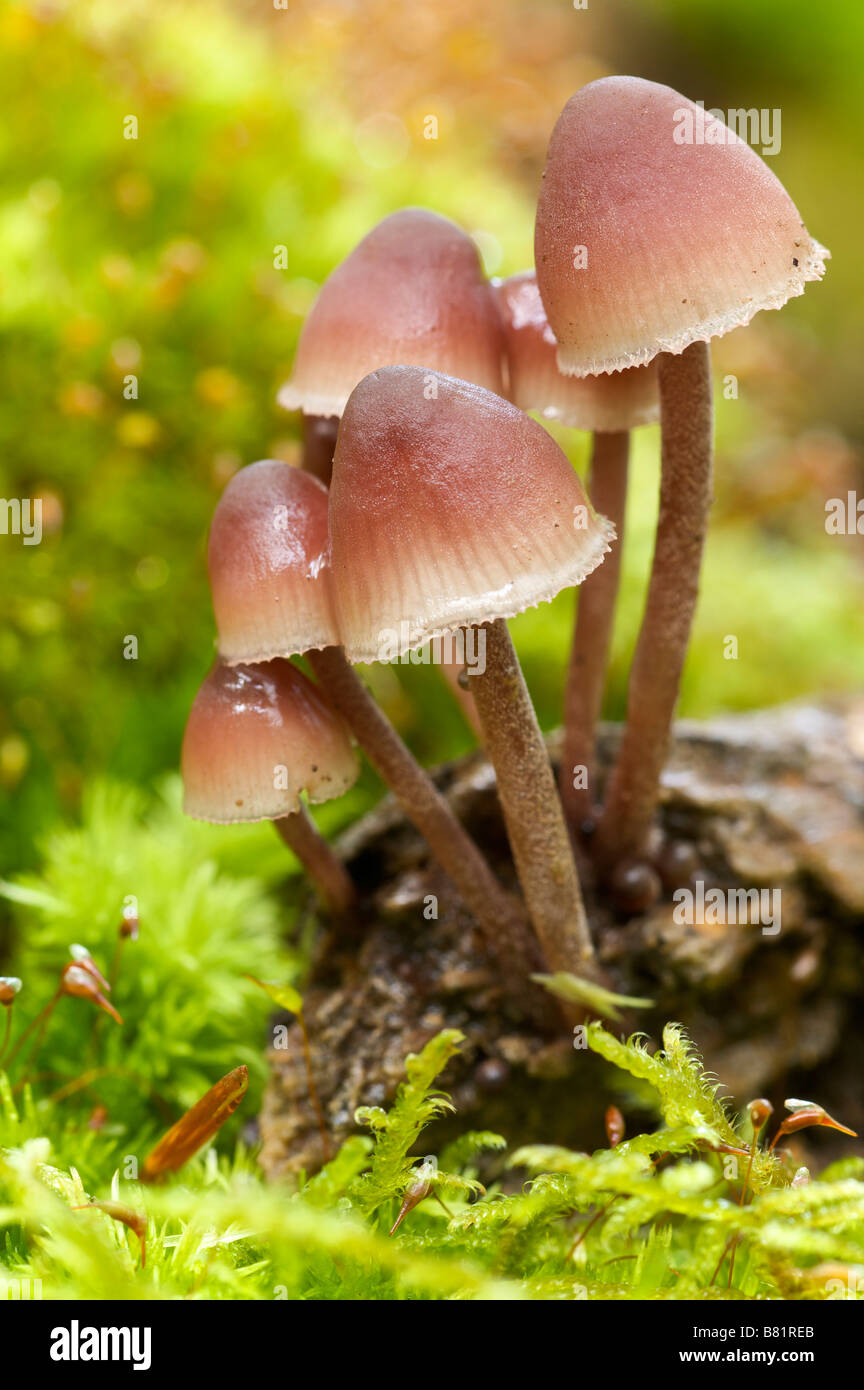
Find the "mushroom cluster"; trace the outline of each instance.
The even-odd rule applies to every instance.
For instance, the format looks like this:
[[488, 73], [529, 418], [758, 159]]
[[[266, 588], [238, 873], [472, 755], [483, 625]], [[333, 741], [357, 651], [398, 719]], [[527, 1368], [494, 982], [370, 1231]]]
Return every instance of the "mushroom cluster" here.
[[[272, 819], [335, 916], [353, 912], [356, 894], [349, 873], [315, 827], [304, 806], [343, 794], [357, 776], [356, 742], [421, 834], [471, 912], [506, 989], [528, 999], [533, 975], [544, 970], [596, 977], [598, 971], [576, 863], [594, 862], [599, 889], [647, 869], [662, 768], [692, 622], [711, 493], [712, 411], [708, 340], [785, 301], [823, 273], [826, 252], [809, 237], [789, 196], [756, 153], [723, 127], [724, 139], [687, 146], [675, 138], [688, 100], [668, 88], [631, 77], [591, 82], [568, 102], [552, 134], [537, 210], [534, 271], [490, 283], [470, 237], [446, 219], [420, 208], [398, 211], [376, 226], [325, 282], [301, 334], [293, 374], [278, 399], [304, 418], [303, 468], [267, 459], [239, 470], [218, 502], [209, 539], [210, 580], [218, 634], [218, 658], [194, 702], [182, 748], [187, 813], [216, 822]], [[522, 900], [505, 889], [453, 810], [380, 709], [354, 667], [403, 655], [456, 636], [480, 658], [470, 664], [444, 655], [493, 767]], [[660, 514], [644, 617], [631, 671], [627, 723], [603, 798], [598, 793], [594, 748], [614, 616], [627, 488], [629, 431], [660, 419], [662, 438]], [[581, 585], [564, 704], [565, 742], [558, 787], [506, 620]], [[589, 497], [562, 450], [527, 412], [594, 435]], [[312, 680], [293, 663], [303, 657]]]

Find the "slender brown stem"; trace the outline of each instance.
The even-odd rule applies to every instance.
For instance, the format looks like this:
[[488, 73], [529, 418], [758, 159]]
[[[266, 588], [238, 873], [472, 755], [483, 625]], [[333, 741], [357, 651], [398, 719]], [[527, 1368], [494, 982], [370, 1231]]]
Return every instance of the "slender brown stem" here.
[[303, 414], [302, 418], [303, 438], [302, 466], [305, 471], [313, 474], [329, 487], [331, 479], [333, 459], [339, 423], [339, 417], [329, 417], [313, 416]]
[[712, 400], [709, 346], [699, 341], [679, 355], [662, 354], [659, 359], [662, 441], [660, 507], [653, 563], [646, 605], [629, 681], [627, 720], [615, 765], [609, 780], [595, 846], [600, 869], [607, 874], [618, 861], [644, 853], [659, 797], [659, 786], [697, 600], [700, 568], [712, 493]]
[[495, 768], [499, 795], [513, 855], [531, 917], [550, 969], [579, 973], [594, 954], [573, 854], [543, 737], [505, 621], [497, 620], [479, 629], [485, 644], [485, 668], [472, 670], [471, 683], [490, 758]]
[[[619, 581], [627, 488], [629, 432], [594, 434], [589, 491], [594, 507], [614, 524], [618, 539], [602, 565], [585, 580], [578, 591], [578, 603], [565, 696], [564, 717], [564, 741], [559, 777], [559, 789], [570, 829], [575, 832], [592, 819], [597, 801], [595, 782], [595, 749], [596, 727], [601, 711]], [[573, 786], [578, 772], [581, 785]]]
[[582, 1244], [592, 1228], [606, 1213], [617, 1199], [624, 1194], [618, 1193], [597, 1210], [589, 1221], [576, 1236], [568, 1252], [567, 1261], [572, 1260], [578, 1247]]
[[356, 902], [356, 889], [344, 865], [317, 829], [302, 804], [298, 811], [275, 821], [274, 825], [281, 838], [297, 857], [320, 893], [329, 910], [336, 916], [345, 916]]
[[1, 1061], [9, 1042], [11, 1032], [12, 1014], [12, 1005], [10, 1004], [5, 1006], [6, 1019], [2, 1044], [0, 1047], [0, 1061]]
[[[738, 1201], [739, 1208], [743, 1206], [750, 1180], [755, 1156], [758, 1132], [755, 1131], [753, 1137], [748, 1165], [743, 1186]], [[741, 1236], [736, 1232], [733, 1239], [727, 1282], [727, 1288], [731, 1288], [737, 1251]]]
[[331, 647], [305, 654], [330, 703], [344, 718], [374, 767], [400, 803], [406, 815], [426, 839], [439, 862], [454, 883], [482, 929], [488, 946], [514, 983], [523, 982], [538, 965], [538, 957], [527, 928], [475, 844], [427, 775], [411, 754], [347, 660], [341, 648]]
[[[118, 933], [108, 977], [109, 989], [113, 991], [119, 972], [126, 938]], [[91, 1059], [95, 1055], [97, 1041], [102, 1019], [105, 1015], [97, 1009], [91, 1027], [88, 1051], [88, 1055]]]
[[[49, 1101], [59, 1103], [78, 1092], [87, 1088], [96, 1080], [108, 1075], [121, 1076], [141, 1085], [142, 1079], [133, 1072], [122, 1068], [111, 1066], [100, 1066], [88, 1070], [64, 1085], [48, 1097]], [[151, 1090], [148, 1083], [144, 1082], [145, 1089]]]
[[454, 698], [458, 704], [464, 719], [478, 740], [482, 742], [482, 731], [473, 698], [469, 689], [464, 688], [460, 682], [466, 669], [464, 661], [451, 660], [441, 662], [441, 672]]
[[[5, 1064], [7, 1070], [20, 1053], [24, 1043], [33, 1030], [38, 1028], [37, 1039], [37, 1050], [49, 1018], [62, 994], [62, 984], [45, 1007], [20, 1034]], [[36, 1052], [31, 1052], [31, 1063], [35, 1058]]]
[[723, 1262], [731, 1243], [734, 1238], [734, 1234], [728, 1237], [721, 1252], [720, 1257], [709, 1282], [709, 1287], [713, 1286], [719, 1274]]

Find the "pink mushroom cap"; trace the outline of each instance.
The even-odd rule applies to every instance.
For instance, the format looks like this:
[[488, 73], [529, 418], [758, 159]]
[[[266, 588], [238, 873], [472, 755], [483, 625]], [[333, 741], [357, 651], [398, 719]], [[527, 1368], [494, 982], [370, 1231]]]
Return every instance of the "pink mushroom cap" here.
[[313, 804], [338, 797], [352, 786], [358, 774], [358, 764], [347, 730], [327, 704], [315, 685], [288, 661], [278, 660], [259, 665], [214, 666], [201, 686], [192, 705], [184, 736], [181, 761], [184, 786], [184, 813], [194, 818], [223, 824], [279, 819], [298, 810], [302, 791]]
[[655, 363], [617, 373], [582, 378], [562, 374], [556, 360], [557, 342], [546, 317], [534, 271], [526, 271], [494, 283], [504, 322], [507, 353], [509, 399], [523, 411], [533, 411], [568, 427], [598, 432], [624, 431], [659, 420], [659, 398]]
[[208, 557], [211, 590], [219, 636], [220, 657], [227, 663], [265, 661], [339, 643], [331, 601], [328, 558], [328, 500], [326, 487], [312, 475], [275, 460], [263, 460], [241, 469], [229, 482], [214, 513], [209, 540]]
[[558, 363], [564, 373], [580, 376], [617, 371], [649, 362], [659, 352], [679, 353], [695, 341], [706, 341], [748, 323], [761, 309], [776, 309], [803, 292], [805, 282], [822, 278], [827, 251], [811, 238], [791, 198], [760, 156], [720, 121], [671, 88], [635, 77], [608, 77], [586, 85], [567, 102], [551, 137], [538, 203], [535, 232], [537, 280], [551, 327], [559, 344]]
[[610, 524], [595, 513], [570, 462], [544, 429], [512, 404], [476, 385], [415, 366], [386, 367], [367, 376], [352, 393], [339, 430], [330, 500], [330, 522], [333, 592], [343, 644], [350, 661], [369, 662], [381, 659], [382, 644], [406, 651], [462, 626], [510, 617], [580, 582], [601, 562], [615, 534]]
[[422, 365], [459, 376], [500, 392], [502, 387], [503, 336], [490, 286], [485, 280], [476, 246], [469, 236], [451, 221], [425, 209], [409, 208], [392, 214], [377, 225], [327, 278], [301, 332], [291, 379], [277, 396], [282, 406], [316, 416], [340, 416], [352, 390], [363, 377], [380, 366], [398, 363]]

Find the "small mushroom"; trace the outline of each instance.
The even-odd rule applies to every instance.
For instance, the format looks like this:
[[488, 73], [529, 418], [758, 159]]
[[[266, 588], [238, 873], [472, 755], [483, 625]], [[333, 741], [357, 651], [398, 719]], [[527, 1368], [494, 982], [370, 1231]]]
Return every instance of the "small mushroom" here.
[[221, 659], [229, 664], [268, 661], [277, 656], [288, 656], [340, 643], [328, 585], [323, 576], [328, 564], [327, 490], [323, 483], [307, 473], [275, 460], [261, 460], [237, 471], [226, 487], [214, 512], [208, 544], [208, 567]]
[[[422, 365], [473, 381], [503, 395], [503, 337], [494, 297], [484, 275], [476, 245], [462, 229], [444, 217], [422, 208], [407, 208], [390, 215], [374, 227], [325, 282], [302, 330], [291, 380], [281, 389], [278, 400], [287, 409], [303, 409], [304, 439], [303, 466], [329, 485], [338, 423], [349, 394], [366, 374], [378, 367], [399, 362]], [[441, 670], [466, 719], [476, 734], [480, 733], [472, 699], [459, 682], [461, 666], [444, 662]]]
[[[662, 462], [659, 522], [647, 602], [630, 676], [627, 722], [593, 846], [606, 871], [623, 858], [643, 855], [656, 808], [660, 779], [693, 618], [712, 487], [712, 396], [708, 340], [749, 322], [759, 309], [778, 308], [824, 272], [825, 250], [811, 239], [785, 189], [756, 153], [715, 118], [670, 88], [632, 77], [611, 77], [590, 83], [567, 102], [551, 137], [537, 210], [535, 249], [538, 285], [558, 345], [557, 361], [563, 372], [581, 377], [647, 364], [657, 357], [662, 429]], [[702, 138], [688, 139], [688, 123]]]
[[614, 434], [659, 421], [659, 405], [656, 364], [595, 376], [572, 376], [563, 372], [557, 362], [558, 343], [547, 317], [534, 270], [525, 271], [492, 282], [504, 326], [508, 384], [507, 397], [520, 408], [571, 428], [606, 434]]
[[291, 379], [279, 390], [278, 401], [287, 410], [301, 410], [311, 416], [341, 416], [351, 391], [366, 374], [378, 367], [394, 363], [426, 365], [501, 391], [502, 332], [490, 286], [485, 281], [477, 249], [471, 238], [451, 221], [423, 208], [407, 208], [392, 214], [376, 225], [325, 281], [301, 332]]
[[483, 856], [344, 657], [332, 603], [328, 532], [328, 492], [318, 480], [283, 463], [266, 459], [241, 470], [230, 482], [214, 513], [209, 546], [210, 578], [222, 660], [230, 665], [254, 655], [259, 660], [304, 654], [326, 698], [346, 722], [376, 770], [427, 842], [481, 926], [491, 949], [501, 957], [513, 980], [525, 981], [536, 966], [521, 915], [497, 881]]
[[340, 427], [329, 503], [334, 605], [347, 657], [357, 662], [377, 660], [384, 631], [394, 635], [402, 652], [465, 626], [478, 626], [485, 669], [473, 669], [471, 683], [492, 763], [517, 869], [546, 961], [552, 969], [579, 971], [593, 952], [572, 852], [547, 754], [505, 619], [551, 598], [563, 588], [579, 584], [602, 560], [614, 535], [611, 526], [595, 514], [568, 460], [543, 428], [510, 403], [476, 385], [416, 366], [398, 365], [372, 372], [352, 393]]
[[359, 770], [347, 730], [325, 702], [315, 685], [288, 661], [276, 660], [262, 665], [215, 665], [196, 694], [186, 726], [182, 754], [185, 812], [191, 817], [221, 824], [270, 820], [303, 865], [330, 909], [338, 915], [349, 911], [354, 899], [354, 887], [344, 866], [315, 827], [299, 798], [304, 792], [313, 805], [340, 796], [352, 786]]

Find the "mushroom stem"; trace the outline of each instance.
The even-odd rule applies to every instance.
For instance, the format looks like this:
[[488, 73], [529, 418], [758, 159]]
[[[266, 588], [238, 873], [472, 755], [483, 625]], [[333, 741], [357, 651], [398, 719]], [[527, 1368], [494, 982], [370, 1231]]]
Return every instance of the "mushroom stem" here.
[[469, 688], [465, 688], [461, 683], [462, 676], [466, 669], [465, 661], [450, 660], [441, 662], [441, 670], [443, 677], [460, 709], [463, 718], [474, 734], [478, 741], [482, 742], [482, 732], [474, 701]]
[[[627, 489], [629, 432], [594, 433], [589, 491], [594, 507], [613, 523], [618, 539], [601, 566], [585, 580], [578, 590], [578, 605], [565, 693], [564, 716], [564, 741], [559, 774], [559, 788], [567, 820], [574, 834], [592, 821], [597, 801], [595, 784], [596, 728], [602, 705], [619, 579]], [[577, 769], [584, 770], [584, 786], [573, 786]]]
[[335, 416], [318, 416], [303, 414], [302, 419], [303, 442], [302, 467], [304, 471], [312, 474], [329, 487], [331, 479], [333, 460], [339, 424], [339, 418]]
[[328, 700], [349, 726], [374, 767], [399, 802], [407, 816], [426, 839], [440, 864], [451, 878], [482, 929], [487, 945], [514, 982], [520, 982], [524, 991], [528, 975], [537, 968], [537, 953], [528, 931], [486, 861], [431, 780], [396, 733], [338, 646], [307, 652], [306, 657]]
[[661, 354], [658, 365], [662, 436], [660, 506], [652, 570], [644, 614], [629, 679], [627, 719], [616, 761], [609, 779], [594, 848], [599, 866], [606, 875], [622, 860], [644, 853], [657, 806], [660, 781], [698, 594], [699, 575], [712, 495], [712, 396], [709, 346], [705, 342], [695, 342], [679, 355]]
[[506, 622], [500, 619], [481, 626], [485, 639], [485, 668], [471, 671], [471, 684], [489, 755], [495, 769], [499, 794], [514, 859], [534, 926], [550, 969], [581, 973], [594, 954], [572, 850], [548, 755]]
[[345, 916], [356, 903], [356, 889], [344, 865], [318, 830], [302, 804], [299, 810], [274, 821], [274, 826], [284, 842], [293, 852], [301, 863], [318, 890], [327, 906], [335, 916]]

